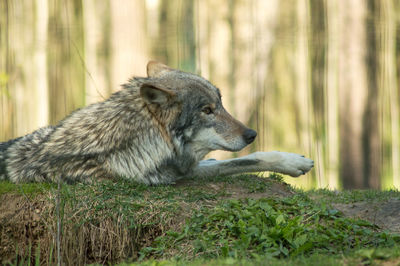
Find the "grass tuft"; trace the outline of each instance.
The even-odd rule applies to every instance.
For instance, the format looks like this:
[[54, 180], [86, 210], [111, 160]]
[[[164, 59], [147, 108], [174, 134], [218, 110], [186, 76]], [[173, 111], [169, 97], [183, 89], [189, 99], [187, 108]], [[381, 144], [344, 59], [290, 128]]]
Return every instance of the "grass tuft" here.
[[13, 193], [11, 194], [28, 195], [36, 195], [50, 190], [51, 189], [56, 187], [56, 185], [47, 183], [31, 183], [15, 184], [8, 181], [0, 181], [0, 196], [4, 194], [8, 194]]

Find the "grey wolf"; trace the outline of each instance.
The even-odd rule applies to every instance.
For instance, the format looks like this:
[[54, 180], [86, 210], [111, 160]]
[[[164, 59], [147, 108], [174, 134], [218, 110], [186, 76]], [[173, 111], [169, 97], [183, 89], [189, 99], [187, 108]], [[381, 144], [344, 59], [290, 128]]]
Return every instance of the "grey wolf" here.
[[136, 77], [129, 80], [120, 91], [113, 94], [105, 101], [93, 104], [72, 113], [56, 125], [41, 128], [27, 135], [0, 144], [0, 180], [10, 180], [14, 182], [48, 181], [89, 182], [104, 178], [124, 178], [147, 184], [167, 184], [186, 177], [193, 176], [200, 177], [237, 174], [246, 172], [271, 171], [297, 176], [304, 174], [313, 167], [313, 161], [296, 154], [281, 152], [258, 152], [239, 158], [219, 161], [215, 160], [202, 160], [207, 153], [214, 150], [238, 151], [254, 141], [257, 133], [232, 117], [223, 107], [219, 89], [202, 77], [171, 68], [155, 61], [150, 61], [147, 66], [148, 77]]

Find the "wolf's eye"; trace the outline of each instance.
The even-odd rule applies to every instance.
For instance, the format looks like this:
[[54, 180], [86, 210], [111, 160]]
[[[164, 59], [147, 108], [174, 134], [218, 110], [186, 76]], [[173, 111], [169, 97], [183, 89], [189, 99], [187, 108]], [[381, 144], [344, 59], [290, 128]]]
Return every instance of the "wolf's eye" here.
[[208, 115], [213, 113], [213, 110], [209, 107], [204, 107], [202, 110], [202, 112]]

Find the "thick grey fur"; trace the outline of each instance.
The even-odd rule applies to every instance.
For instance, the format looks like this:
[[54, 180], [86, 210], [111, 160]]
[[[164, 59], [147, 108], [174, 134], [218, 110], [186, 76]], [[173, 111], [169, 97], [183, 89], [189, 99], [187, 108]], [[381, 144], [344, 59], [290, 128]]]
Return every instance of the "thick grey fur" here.
[[[104, 178], [125, 178], [147, 184], [166, 184], [187, 176], [197, 175], [202, 176], [217, 174], [231, 174], [229, 168], [241, 173], [240, 167], [245, 166], [242, 171], [255, 171], [272, 170], [297, 175], [307, 172], [312, 167], [311, 160], [299, 162], [296, 169], [283, 170], [278, 167], [286, 158], [282, 157], [278, 163], [265, 165], [263, 153], [259, 153], [257, 158], [253, 157], [225, 161], [200, 161], [210, 151], [220, 149], [238, 151], [254, 140], [256, 133], [229, 115], [223, 107], [219, 90], [208, 81], [196, 75], [172, 69], [159, 63], [151, 62], [148, 65], [148, 77], [132, 79], [108, 99], [73, 112], [55, 126], [41, 128], [27, 135], [0, 144], [0, 180], [10, 180], [14, 182], [38, 182], [42, 181], [89, 182]], [[219, 164], [224, 165], [226, 169], [220, 169]]]

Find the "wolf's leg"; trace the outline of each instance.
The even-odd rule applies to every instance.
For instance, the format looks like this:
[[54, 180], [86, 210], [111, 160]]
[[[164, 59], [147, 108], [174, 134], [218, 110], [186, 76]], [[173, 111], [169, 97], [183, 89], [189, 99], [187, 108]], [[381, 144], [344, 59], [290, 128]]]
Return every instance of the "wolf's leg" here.
[[289, 175], [295, 177], [297, 177], [306, 173], [314, 166], [314, 161], [298, 154], [274, 151], [272, 152], [256, 152], [249, 155], [238, 158], [226, 160], [206, 160], [200, 161], [198, 166], [194, 169], [193, 176], [203, 177], [223, 175], [229, 175], [250, 172], [270, 171]]

